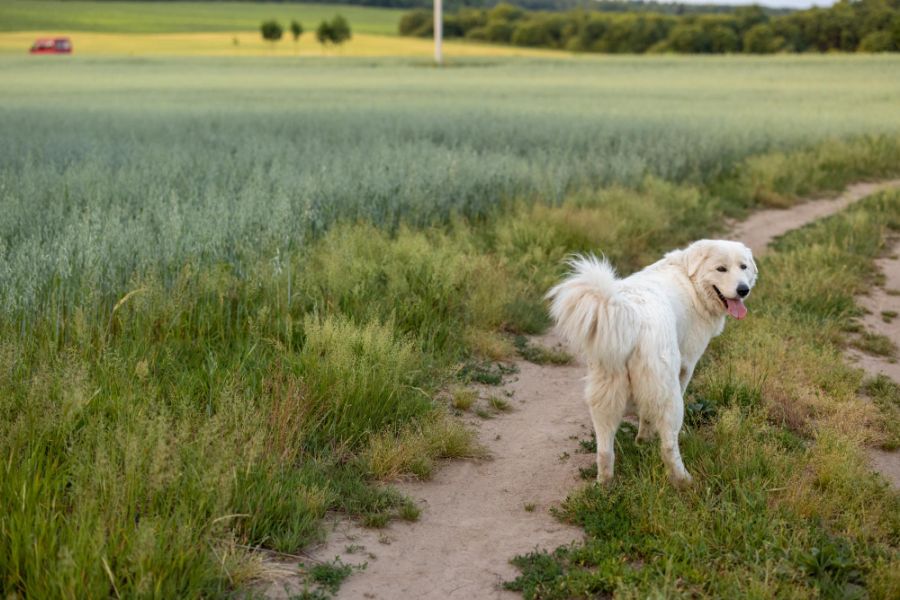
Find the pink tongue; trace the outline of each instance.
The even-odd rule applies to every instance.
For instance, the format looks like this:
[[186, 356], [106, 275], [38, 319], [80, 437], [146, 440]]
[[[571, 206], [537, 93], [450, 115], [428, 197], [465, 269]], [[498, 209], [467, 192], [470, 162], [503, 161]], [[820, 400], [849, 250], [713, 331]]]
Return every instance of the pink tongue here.
[[736, 319], [743, 319], [747, 313], [747, 309], [742, 300], [738, 298], [739, 299], [726, 299], [728, 313]]

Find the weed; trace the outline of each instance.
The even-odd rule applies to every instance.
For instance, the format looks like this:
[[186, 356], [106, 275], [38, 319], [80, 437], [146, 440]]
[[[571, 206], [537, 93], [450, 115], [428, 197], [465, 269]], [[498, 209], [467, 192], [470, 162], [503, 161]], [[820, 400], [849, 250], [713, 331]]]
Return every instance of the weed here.
[[495, 417], [495, 413], [483, 407], [476, 407], [474, 412], [479, 418], [487, 420]]
[[503, 381], [503, 377], [517, 372], [516, 366], [511, 364], [497, 363], [473, 362], [468, 362], [459, 370], [458, 375], [459, 379], [467, 384], [472, 382], [490, 385], [500, 385]]
[[490, 408], [498, 412], [508, 412], [512, 410], [512, 408], [508, 401], [496, 396], [490, 396], [487, 401]]
[[895, 356], [897, 350], [895, 345], [888, 336], [867, 331], [862, 331], [857, 337], [851, 340], [851, 345], [856, 348], [870, 354], [878, 356], [889, 357]]
[[526, 337], [518, 334], [514, 339], [514, 344], [520, 355], [524, 359], [537, 364], [545, 364], [564, 365], [572, 362], [572, 356], [566, 352], [560, 349], [552, 349], [530, 343]]
[[338, 556], [331, 563], [317, 563], [307, 568], [307, 574], [310, 581], [318, 585], [323, 589], [332, 594], [336, 593], [344, 581], [352, 574], [354, 570], [361, 570], [365, 568], [365, 565], [358, 566], [354, 565], [349, 565], [342, 562]]
[[463, 388], [459, 388], [452, 393], [451, 405], [458, 410], [466, 411], [470, 409], [477, 399], [476, 391]]
[[418, 520], [421, 514], [421, 509], [411, 501], [407, 501], [403, 506], [400, 511], [399, 515], [403, 520], [411, 522], [419, 521]]
[[881, 311], [881, 315], [882, 319], [885, 323], [891, 323], [898, 315], [898, 311], [889, 310], [887, 311]]

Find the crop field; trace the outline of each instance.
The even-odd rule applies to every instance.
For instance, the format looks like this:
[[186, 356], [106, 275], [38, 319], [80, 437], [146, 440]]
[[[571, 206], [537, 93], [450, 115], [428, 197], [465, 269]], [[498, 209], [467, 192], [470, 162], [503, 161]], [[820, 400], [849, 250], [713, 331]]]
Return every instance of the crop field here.
[[[74, 34], [62, 32], [71, 39], [76, 55], [123, 56], [160, 56], [279, 57], [293, 60], [324, 57], [334, 58], [355, 57], [405, 57], [427, 59], [434, 55], [431, 40], [404, 38], [394, 36], [354, 33], [352, 39], [338, 47], [330, 46], [324, 47], [316, 41], [314, 33], [307, 33], [296, 43], [285, 38], [275, 45], [263, 40], [258, 31], [237, 31], [231, 32], [129, 34], [84, 32]], [[562, 55], [559, 51], [508, 47], [460, 41], [450, 41], [445, 44], [444, 53], [448, 61], [466, 57], [545, 57]], [[0, 32], [0, 54], [25, 55], [37, 37], [34, 32]], [[40, 34], [53, 36], [60, 33], [51, 31]]]
[[277, 19], [285, 26], [293, 19], [303, 22], [309, 32], [321, 21], [332, 18], [336, 12], [346, 17], [356, 32], [383, 35], [397, 35], [397, 22], [404, 11], [391, 9], [299, 3], [217, 2], [95, 2], [44, 0], [0, 0], [0, 32], [33, 31], [38, 32], [71, 31], [123, 33], [158, 33], [235, 32], [258, 30], [260, 23], [268, 19]]
[[[352, 516], [371, 526], [419, 516], [412, 501], [378, 482], [386, 472], [428, 478], [439, 459], [480, 456], [474, 434], [455, 418], [441, 393], [449, 387], [497, 377], [497, 363], [515, 354], [510, 335], [541, 332], [548, 324], [541, 298], [569, 252], [601, 249], [625, 271], [689, 240], [723, 231], [727, 221], [763, 205], [789, 205], [798, 197], [900, 172], [900, 58], [885, 56], [534, 58], [468, 58], [442, 70], [416, 59], [216, 57], [0, 57], [0, 561], [0, 594], [42, 598], [223, 596], [244, 586], [261, 571], [255, 548], [293, 553], [323, 537], [326, 512]], [[862, 376], [840, 362], [841, 336], [855, 313], [852, 294], [865, 287], [873, 259], [900, 224], [900, 197], [886, 193], [846, 215], [784, 240], [762, 269], [773, 281], [759, 293], [769, 301], [755, 325], [714, 345], [691, 392], [708, 406], [686, 431], [685, 451], [708, 486], [681, 496], [661, 483], [661, 470], [637, 468], [638, 450], [626, 446], [621, 486], [612, 495], [593, 488], [574, 490], [562, 513], [589, 533], [583, 546], [516, 558], [523, 576], [509, 585], [529, 597], [662, 596], [834, 597], [858, 592], [889, 599], [898, 588], [898, 500], [863, 467], [864, 445], [898, 445], [886, 412], [855, 397]], [[776, 415], [795, 400], [803, 410], [802, 427]], [[739, 545], [730, 531], [749, 532]]]

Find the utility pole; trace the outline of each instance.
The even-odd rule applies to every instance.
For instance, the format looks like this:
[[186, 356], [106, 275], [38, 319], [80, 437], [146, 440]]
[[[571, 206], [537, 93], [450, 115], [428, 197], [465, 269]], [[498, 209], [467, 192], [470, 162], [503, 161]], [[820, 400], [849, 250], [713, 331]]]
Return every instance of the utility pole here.
[[442, 54], [442, 39], [443, 35], [442, 18], [442, 0], [434, 0], [434, 22], [433, 26], [434, 32], [434, 53], [435, 63], [438, 65], [442, 65], [443, 61]]

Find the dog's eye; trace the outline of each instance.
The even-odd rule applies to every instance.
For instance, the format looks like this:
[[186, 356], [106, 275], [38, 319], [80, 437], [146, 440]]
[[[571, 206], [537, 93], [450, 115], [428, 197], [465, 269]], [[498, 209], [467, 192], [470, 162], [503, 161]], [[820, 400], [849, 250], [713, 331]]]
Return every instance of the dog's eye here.
[[746, 270], [747, 269], [747, 265], [745, 264], [741, 264], [740, 267], [742, 270]]
[[727, 268], [723, 266], [719, 266], [721, 267], [717, 267], [717, 271], [722, 272], [727, 272]]

